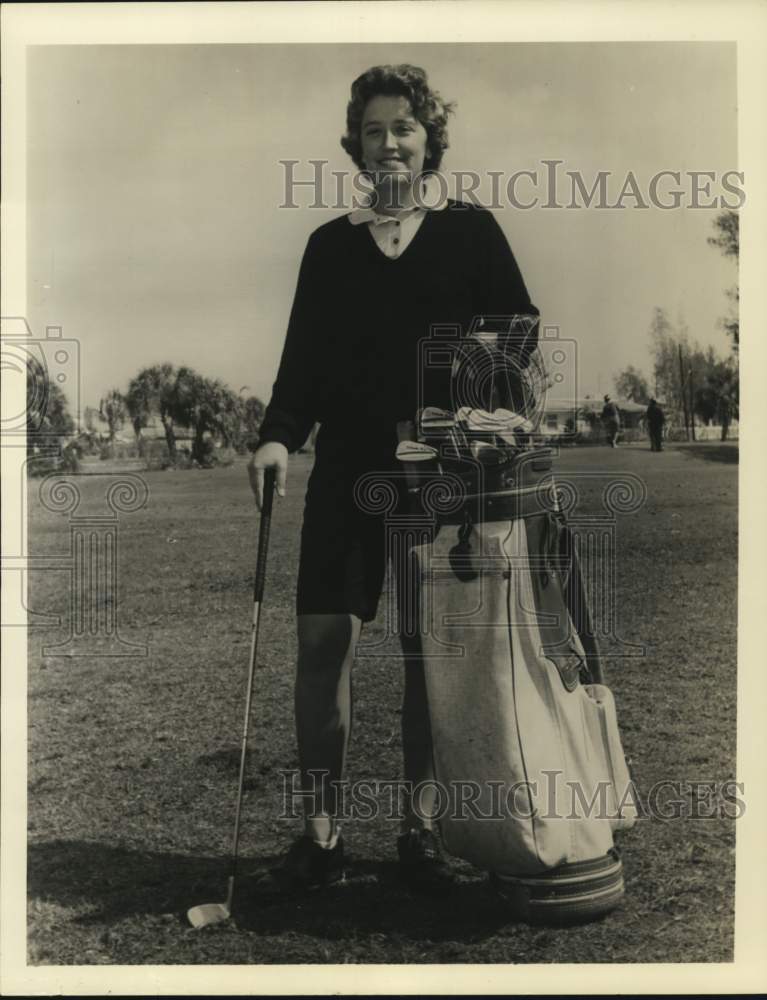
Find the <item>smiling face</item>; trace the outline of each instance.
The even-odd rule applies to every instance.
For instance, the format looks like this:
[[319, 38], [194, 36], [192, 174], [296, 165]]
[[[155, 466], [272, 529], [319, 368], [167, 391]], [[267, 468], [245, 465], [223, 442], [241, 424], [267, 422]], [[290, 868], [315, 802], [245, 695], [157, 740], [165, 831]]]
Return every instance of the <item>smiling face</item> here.
[[428, 136], [425, 128], [413, 115], [409, 101], [404, 96], [380, 95], [371, 99], [365, 108], [361, 126], [362, 159], [380, 195], [387, 189], [401, 193], [402, 186], [410, 187], [414, 179], [422, 173], [428, 149]]

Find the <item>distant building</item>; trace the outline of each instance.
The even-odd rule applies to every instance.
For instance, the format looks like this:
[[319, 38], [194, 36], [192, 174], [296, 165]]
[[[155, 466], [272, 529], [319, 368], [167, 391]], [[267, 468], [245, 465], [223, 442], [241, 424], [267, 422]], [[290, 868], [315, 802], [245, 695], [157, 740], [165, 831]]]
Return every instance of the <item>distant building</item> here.
[[[77, 433], [90, 433], [88, 423], [93, 432], [105, 441], [109, 438], [109, 432], [108, 422], [102, 419], [96, 408], [86, 407], [87, 417], [80, 419]], [[149, 419], [146, 427], [142, 428], [141, 435], [144, 441], [165, 440], [165, 432], [160, 418], [153, 414]], [[133, 443], [137, 440], [129, 417], [116, 433], [113, 441], [128, 444]], [[193, 434], [190, 428], [174, 424], [174, 435], [178, 443], [192, 442]]]
[[[593, 412], [600, 421], [603, 404], [603, 399], [585, 397], [577, 399], [548, 400], [546, 404], [540, 426], [540, 433], [552, 436], [577, 433], [587, 433], [592, 425], [586, 415]], [[647, 407], [629, 400], [613, 398], [620, 412], [622, 423], [625, 429], [640, 427]]]

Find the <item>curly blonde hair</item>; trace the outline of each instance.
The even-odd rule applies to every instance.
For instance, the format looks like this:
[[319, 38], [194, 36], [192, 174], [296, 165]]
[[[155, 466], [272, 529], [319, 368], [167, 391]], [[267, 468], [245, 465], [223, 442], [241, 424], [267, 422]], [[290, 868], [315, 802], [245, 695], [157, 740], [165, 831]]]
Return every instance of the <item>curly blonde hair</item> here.
[[427, 73], [422, 68], [407, 64], [395, 65], [383, 65], [372, 67], [354, 81], [351, 88], [351, 99], [347, 106], [346, 133], [341, 139], [341, 145], [361, 171], [365, 169], [362, 157], [361, 124], [366, 105], [375, 96], [403, 96], [409, 101], [413, 114], [424, 127], [427, 133], [427, 155], [424, 162], [424, 171], [439, 169], [445, 151], [448, 147], [447, 118], [454, 111], [455, 103], [443, 101], [439, 93], [429, 87]]

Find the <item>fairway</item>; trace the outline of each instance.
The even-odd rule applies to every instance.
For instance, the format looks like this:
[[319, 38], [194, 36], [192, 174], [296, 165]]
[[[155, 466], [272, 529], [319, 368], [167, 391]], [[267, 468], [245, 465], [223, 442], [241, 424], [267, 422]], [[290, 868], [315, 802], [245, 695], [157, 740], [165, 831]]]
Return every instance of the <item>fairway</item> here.
[[[653, 813], [619, 838], [627, 877], [624, 907], [598, 923], [569, 929], [542, 929], [511, 923], [481, 873], [462, 863], [459, 892], [449, 905], [410, 896], [396, 879], [396, 822], [383, 818], [347, 823], [343, 830], [352, 861], [349, 883], [324, 895], [267, 904], [252, 895], [252, 877], [272, 863], [301, 828], [297, 820], [281, 819], [282, 770], [297, 768], [293, 728], [292, 683], [295, 657], [294, 592], [303, 499], [312, 456], [293, 456], [286, 499], [276, 498], [258, 660], [243, 823], [237, 920], [202, 932], [190, 931], [183, 915], [189, 906], [225, 898], [248, 656], [257, 519], [243, 459], [229, 469], [142, 473], [149, 495], [143, 509], [119, 515], [117, 594], [113, 603], [121, 640], [147, 646], [146, 656], [43, 657], [41, 647], [65, 640], [69, 619], [69, 576], [63, 569], [31, 572], [29, 606], [36, 613], [62, 615], [63, 627], [32, 628], [29, 654], [28, 961], [35, 964], [82, 964], [719, 962], [732, 960], [736, 822], [708, 807], [696, 818], [673, 818], [673, 801], [691, 804], [684, 782], [721, 784], [736, 777], [737, 446], [714, 443], [671, 447], [659, 455], [642, 446], [564, 450], [554, 469], [562, 477], [585, 471], [580, 510], [598, 512], [605, 483], [627, 472], [645, 482], [648, 497], [639, 510], [616, 518], [616, 634], [623, 643], [644, 644], [647, 655], [620, 658], [611, 643], [606, 665], [632, 773], [641, 796], [666, 781]], [[355, 719], [348, 779], [394, 780], [401, 777], [399, 721], [403, 671], [392, 642], [385, 642], [355, 665]], [[42, 508], [34, 479], [29, 484], [30, 556], [67, 556], [70, 517]], [[119, 477], [76, 477], [83, 499], [76, 515], [105, 513], [104, 488]], [[383, 596], [378, 619], [362, 635], [367, 647], [385, 639]]]

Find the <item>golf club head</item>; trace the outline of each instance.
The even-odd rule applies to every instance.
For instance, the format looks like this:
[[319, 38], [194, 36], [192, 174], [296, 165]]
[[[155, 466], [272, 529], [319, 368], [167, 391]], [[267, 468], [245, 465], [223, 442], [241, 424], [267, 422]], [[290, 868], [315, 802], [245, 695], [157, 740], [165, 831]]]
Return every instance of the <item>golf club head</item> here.
[[221, 923], [229, 919], [231, 915], [230, 911], [226, 904], [222, 903], [212, 903], [208, 904], [204, 904], [190, 908], [187, 912], [187, 918], [194, 929], [198, 929], [216, 924]]
[[528, 427], [532, 426], [530, 421], [522, 415], [507, 409], [499, 408], [493, 412], [492, 417], [507, 427], [515, 427], [519, 426]]
[[493, 417], [497, 419], [501, 425], [497, 432], [503, 439], [513, 443], [515, 432], [521, 432], [527, 434], [531, 433], [533, 429], [532, 422], [521, 415], [505, 409], [499, 409], [494, 412]]
[[398, 445], [395, 456], [399, 461], [406, 462], [420, 462], [434, 460], [438, 455], [437, 449], [420, 442], [403, 440]]
[[521, 430], [529, 433], [533, 428], [532, 423], [521, 415], [507, 409], [499, 408], [492, 412], [462, 406], [457, 415], [458, 419], [463, 422], [470, 433], [498, 435], [508, 441], [516, 430]]
[[444, 436], [445, 432], [450, 430], [455, 424], [455, 416], [452, 411], [442, 409], [435, 407], [425, 407], [419, 413], [418, 417], [419, 433], [419, 437], [425, 437]]

